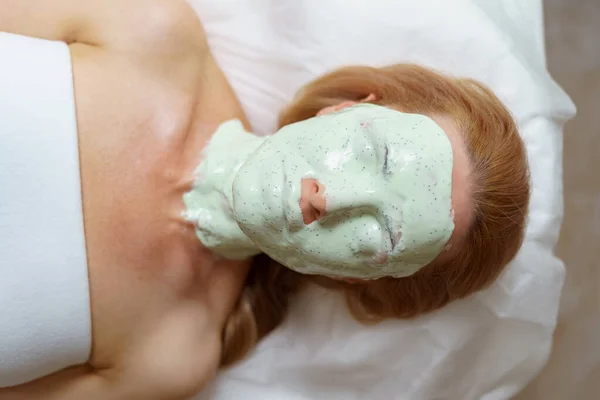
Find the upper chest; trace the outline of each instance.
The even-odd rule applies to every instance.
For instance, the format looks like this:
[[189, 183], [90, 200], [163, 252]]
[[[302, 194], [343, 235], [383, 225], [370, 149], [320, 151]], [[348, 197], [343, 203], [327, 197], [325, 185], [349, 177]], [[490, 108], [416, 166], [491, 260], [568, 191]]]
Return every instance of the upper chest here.
[[101, 54], [91, 53], [84, 56], [74, 56], [74, 73], [83, 201], [88, 257], [92, 264], [130, 266], [143, 265], [148, 269], [152, 264], [190, 264], [197, 261], [199, 250], [196, 243], [190, 240], [191, 229], [182, 222], [181, 215], [184, 207], [182, 197], [191, 182], [190, 176], [193, 171], [193, 160], [184, 158], [185, 154], [200, 154], [204, 143], [190, 132], [196, 113], [202, 73], [200, 67], [184, 76], [174, 78], [168, 74], [161, 75], [124, 58], [106, 58]]

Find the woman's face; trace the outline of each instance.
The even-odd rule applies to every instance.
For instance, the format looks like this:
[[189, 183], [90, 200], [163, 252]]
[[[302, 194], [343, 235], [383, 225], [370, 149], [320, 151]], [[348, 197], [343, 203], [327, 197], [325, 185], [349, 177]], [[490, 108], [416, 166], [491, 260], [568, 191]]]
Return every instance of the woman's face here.
[[364, 279], [372, 279], [388, 276], [400, 277], [410, 275], [433, 260], [443, 251], [454, 231], [454, 214], [452, 205], [453, 147], [447, 135], [437, 123], [424, 115], [403, 113], [376, 105], [364, 104], [351, 107], [284, 127], [260, 147], [241, 168], [233, 184], [234, 215], [242, 230], [268, 255], [290, 268], [302, 273]]

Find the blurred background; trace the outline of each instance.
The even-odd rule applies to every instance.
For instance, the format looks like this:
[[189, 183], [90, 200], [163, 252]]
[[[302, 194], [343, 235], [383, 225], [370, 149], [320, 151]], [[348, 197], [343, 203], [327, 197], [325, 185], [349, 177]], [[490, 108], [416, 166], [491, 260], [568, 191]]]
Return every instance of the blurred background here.
[[548, 67], [552, 76], [570, 96], [577, 107], [577, 116], [566, 125], [564, 133], [564, 222], [556, 252], [565, 263], [567, 274], [561, 300], [561, 308], [556, 332], [553, 352], [545, 369], [516, 399], [521, 400], [600, 400], [600, 165], [600, 0], [544, 0], [546, 43]]

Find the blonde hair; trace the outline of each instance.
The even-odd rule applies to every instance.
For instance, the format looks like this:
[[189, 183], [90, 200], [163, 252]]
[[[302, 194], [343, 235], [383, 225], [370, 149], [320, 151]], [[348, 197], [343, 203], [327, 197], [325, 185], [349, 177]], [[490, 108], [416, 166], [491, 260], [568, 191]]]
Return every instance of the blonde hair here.
[[344, 292], [351, 313], [362, 323], [375, 323], [387, 318], [410, 318], [439, 308], [456, 299], [463, 298], [491, 284], [516, 254], [522, 243], [530, 189], [526, 152], [515, 123], [508, 110], [494, 94], [482, 84], [471, 79], [454, 78], [417, 65], [401, 64], [383, 68], [357, 66], [342, 68], [319, 78], [305, 86], [289, 106], [280, 113], [279, 125], [282, 126], [313, 117], [322, 109], [346, 101], [360, 101], [372, 93], [377, 97], [373, 103], [410, 113], [450, 116], [463, 138], [470, 160], [474, 218], [462, 245], [444, 263], [432, 263], [411, 276], [399, 279], [384, 278], [359, 284], [350, 284], [319, 277], [302, 276], [263, 256], [256, 258], [244, 292], [235, 311], [231, 315], [224, 331], [222, 366], [226, 366], [240, 359], [263, 337], [284, 321], [290, 298], [304, 282], [311, 281]]

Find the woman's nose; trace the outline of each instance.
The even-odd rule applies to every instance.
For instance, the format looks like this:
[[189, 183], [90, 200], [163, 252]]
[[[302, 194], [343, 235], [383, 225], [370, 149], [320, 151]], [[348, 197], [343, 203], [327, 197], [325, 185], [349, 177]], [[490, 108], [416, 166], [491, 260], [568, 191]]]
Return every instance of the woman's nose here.
[[302, 213], [304, 224], [308, 225], [309, 224], [324, 217], [326, 213], [325, 187], [318, 180], [310, 178], [302, 179], [301, 186], [300, 208]]
[[373, 188], [367, 185], [358, 191], [342, 187], [328, 187], [330, 202], [326, 201], [325, 194], [326, 187], [316, 179], [307, 178], [302, 180], [301, 189], [300, 207], [302, 212], [303, 222], [307, 225], [326, 216], [326, 214], [335, 214], [353, 209], [361, 208], [373, 208], [378, 204], [377, 193]]

